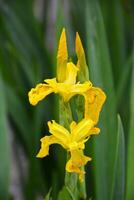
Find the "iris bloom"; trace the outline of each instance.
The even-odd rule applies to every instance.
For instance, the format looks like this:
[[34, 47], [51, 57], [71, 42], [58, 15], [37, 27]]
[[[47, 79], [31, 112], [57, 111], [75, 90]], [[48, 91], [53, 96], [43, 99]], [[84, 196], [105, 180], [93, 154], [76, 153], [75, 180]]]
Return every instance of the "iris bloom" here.
[[[80, 95], [84, 96], [85, 102], [85, 106], [84, 119], [77, 124], [74, 120], [70, 125], [70, 130], [65, 129], [64, 127], [54, 121], [48, 123], [49, 130], [52, 135], [43, 137], [41, 140], [41, 148], [37, 156], [41, 158], [47, 156], [49, 153], [49, 146], [55, 143], [59, 144], [70, 153], [70, 158], [67, 162], [66, 167], [67, 172], [74, 172], [78, 174], [81, 181], [85, 172], [81, 169], [87, 162], [91, 160], [91, 158], [84, 155], [83, 151], [85, 147], [85, 142], [89, 139], [91, 135], [99, 133], [100, 129], [95, 127], [98, 121], [99, 114], [106, 97], [104, 92], [100, 88], [94, 87], [90, 81], [88, 81], [89, 77], [88, 76], [88, 68], [86, 62], [84, 50], [78, 33], [76, 35], [76, 52], [78, 60], [76, 65], [72, 62], [68, 62], [68, 53], [67, 49], [65, 29], [63, 29], [60, 40], [59, 45], [57, 59], [57, 78], [47, 79], [43, 81], [45, 82], [39, 84], [29, 92], [28, 97], [29, 95], [29, 100], [32, 105], [36, 105], [40, 101], [44, 99], [47, 96], [52, 93], [57, 93], [63, 98], [64, 102], [68, 102], [74, 95]], [[76, 81], [78, 76], [82, 83]], [[85, 78], [88, 80], [84, 82]]]
[[[88, 71], [87, 65], [86, 62], [84, 50], [79, 36], [77, 32], [76, 37], [76, 52], [78, 59], [77, 65], [73, 64], [72, 62], [68, 62], [68, 54], [67, 49], [66, 38], [65, 29], [63, 29], [60, 40], [59, 45], [57, 59], [57, 78], [48, 79], [44, 80], [44, 83], [42, 83], [38, 84], [35, 88], [32, 88], [28, 95], [29, 96], [29, 100], [32, 105], [36, 105], [38, 102], [42, 100], [47, 96], [52, 93], [58, 93], [63, 98], [64, 102], [68, 102], [74, 95], [83, 95], [85, 99], [85, 118], [89, 118], [91, 119], [97, 123], [99, 115], [99, 113], [104, 102], [106, 97], [105, 96], [104, 92], [99, 88], [93, 87], [91, 82], [90, 81], [86, 81], [83, 83], [77, 82], [76, 80], [78, 73], [82, 75], [83, 77], [87, 77]], [[94, 118], [92, 119], [92, 115], [94, 115]]]
[[99, 132], [99, 128], [94, 127], [95, 123], [95, 122], [90, 119], [84, 119], [81, 121], [77, 124], [77, 123], [73, 121], [70, 125], [70, 132], [62, 126], [57, 123], [53, 120], [52, 123], [50, 120], [48, 123], [49, 131], [52, 135], [41, 138], [41, 148], [38, 154], [37, 153], [37, 157], [42, 158], [48, 155], [49, 155], [49, 146], [54, 143], [59, 144], [65, 149], [70, 152], [70, 158], [67, 163], [66, 166], [66, 170], [69, 172], [74, 172], [78, 174], [81, 181], [83, 180], [83, 176], [85, 172], [80, 168], [85, 165], [87, 162], [91, 160], [91, 158], [84, 155], [83, 151], [85, 147], [85, 142], [89, 139], [91, 135], [100, 133]]

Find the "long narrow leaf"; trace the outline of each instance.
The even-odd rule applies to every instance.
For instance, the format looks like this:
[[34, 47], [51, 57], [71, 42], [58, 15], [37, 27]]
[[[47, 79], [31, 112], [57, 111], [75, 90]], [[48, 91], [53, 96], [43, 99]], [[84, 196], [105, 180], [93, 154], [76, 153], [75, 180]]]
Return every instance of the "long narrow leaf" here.
[[120, 116], [118, 116], [118, 130], [117, 135], [118, 133], [117, 144], [116, 161], [116, 163], [115, 168], [116, 166], [115, 173], [116, 171], [115, 176], [115, 180], [114, 191], [113, 195], [114, 193], [113, 199], [116, 200], [124, 200], [125, 198], [125, 142], [123, 127], [122, 122]]
[[1, 76], [0, 74], [0, 76], [0, 111], [0, 162], [1, 160], [0, 165], [0, 199], [7, 200], [8, 200], [9, 196], [9, 189], [10, 171], [10, 156], [9, 139], [8, 130], [9, 132], [7, 125], [7, 117], [6, 104], [4, 92], [3, 82]]
[[103, 20], [101, 12], [99, 5], [97, 1], [87, 1], [86, 12], [86, 21], [87, 39], [88, 57], [90, 72], [90, 77], [94, 85], [102, 88], [106, 93], [107, 97], [103, 112], [100, 118], [100, 124], [101, 132], [99, 137], [94, 139], [94, 151], [95, 157], [94, 157], [95, 175], [96, 199], [103, 200], [111, 199], [112, 195], [113, 181], [113, 176], [115, 172], [116, 145], [117, 141], [117, 129], [116, 112], [115, 99], [115, 95], [113, 87], [113, 80], [111, 66], [108, 49], [105, 31]]
[[127, 176], [126, 193], [126, 200], [133, 199], [134, 199], [134, 178], [133, 174], [134, 168], [134, 161], [133, 157], [134, 153], [134, 56], [133, 58], [133, 65], [132, 74], [131, 91], [131, 96], [130, 109], [131, 113], [129, 114], [131, 114], [129, 132], [128, 144], [127, 161]]

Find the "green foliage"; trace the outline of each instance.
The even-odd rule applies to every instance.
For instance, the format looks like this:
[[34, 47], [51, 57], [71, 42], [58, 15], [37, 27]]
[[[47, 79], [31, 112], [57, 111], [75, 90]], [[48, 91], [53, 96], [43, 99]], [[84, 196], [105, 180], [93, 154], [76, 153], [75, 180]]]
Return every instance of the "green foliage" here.
[[52, 200], [51, 195], [51, 188], [48, 193], [44, 199], [45, 200]]
[[118, 125], [117, 140], [116, 157], [115, 168], [115, 172], [114, 176], [115, 174], [114, 181], [115, 179], [114, 186], [113, 199], [118, 200], [118, 199], [123, 200], [125, 199], [125, 147], [124, 132], [121, 119], [120, 120], [120, 116], [118, 116]]
[[64, 186], [60, 192], [59, 193], [58, 200], [72, 200], [74, 198], [71, 198], [68, 191], [65, 186]]
[[133, 174], [134, 164], [133, 156], [134, 150], [134, 104], [133, 106], [134, 98], [134, 55], [133, 57], [133, 63], [132, 74], [131, 89], [130, 106], [131, 113], [130, 124], [128, 139], [128, 144], [127, 142], [128, 147], [128, 151], [127, 164], [127, 174], [126, 191], [126, 199], [132, 199], [134, 196], [133, 186], [134, 182], [134, 178], [132, 174]]
[[[56, 1], [44, 1], [44, 5], [41, 5], [41, 1], [37, 1], [38, 7], [33, 0], [18, 0], [10, 1], [6, 0], [0, 2], [0, 161], [0, 199], [7, 200], [14, 197], [9, 188], [11, 184], [11, 172], [12, 166], [10, 133], [14, 135], [15, 141], [23, 149], [27, 164], [26, 177], [21, 182], [21, 186], [24, 199], [29, 200], [37, 199], [40, 195], [43, 196], [47, 195], [45, 199], [52, 199], [67, 200], [72, 199], [75, 192], [77, 197], [79, 192], [85, 193], [85, 186], [82, 191], [75, 191], [76, 179], [71, 176], [66, 177], [66, 186], [63, 186], [64, 180], [65, 154], [61, 148], [55, 147], [50, 150], [52, 152], [50, 157], [43, 160], [36, 159], [36, 155], [39, 149], [41, 137], [49, 133], [45, 123], [51, 119], [57, 117], [59, 106], [53, 96], [48, 98], [36, 107], [32, 107], [28, 101], [28, 91], [38, 83], [43, 81], [46, 78], [53, 77], [56, 71], [56, 54], [59, 37], [63, 26], [67, 29], [67, 34], [69, 53], [76, 61], [74, 53], [74, 44], [75, 32], [78, 31], [82, 40], [83, 45], [86, 50], [86, 58], [89, 68], [90, 79], [94, 85], [102, 88], [106, 93], [107, 99], [100, 117], [100, 121], [98, 125], [101, 130], [100, 135], [91, 139], [87, 144], [86, 153], [94, 159], [88, 164], [89, 168], [86, 171], [87, 199], [104, 200], [120, 199], [121, 200], [129, 200], [134, 199], [134, 194], [133, 190], [134, 182], [133, 174], [134, 164], [133, 158], [134, 148], [134, 83], [134, 54], [133, 43], [134, 27], [133, 23], [134, 19], [134, 12], [131, 1], [113, 1], [109, 2], [105, 0], [86, 0], [80, 1], [76, 0], [64, 1], [60, 0]], [[79, 106], [79, 110], [72, 110], [76, 115], [82, 109], [81, 105], [84, 100], [80, 97], [71, 101], [71, 107], [74, 107], [76, 102]], [[71, 113], [68, 112], [66, 125], [67, 127], [70, 119]], [[62, 122], [66, 106], [60, 116], [60, 121]], [[68, 178], [73, 180], [71, 185], [68, 184]], [[23, 174], [20, 167], [19, 174], [21, 178]], [[18, 159], [17, 166], [23, 166]], [[78, 121], [82, 117], [82, 113], [79, 114]], [[116, 118], [119, 112], [120, 117]], [[48, 191], [52, 186], [52, 190]]]
[[9, 185], [10, 175], [10, 166], [11, 168], [10, 161], [10, 155], [11, 157], [9, 142], [10, 138], [9, 137], [8, 123], [7, 118], [7, 112], [5, 96], [5, 89], [3, 83], [3, 81], [1, 75], [0, 76], [0, 89], [1, 93], [0, 98], [0, 158], [1, 162], [0, 167], [0, 199], [4, 199], [7, 200], [8, 198]]
[[[96, 86], [103, 88], [106, 93], [107, 97], [106, 103], [102, 114], [100, 123], [101, 131], [100, 137], [95, 139], [94, 146], [94, 151], [96, 155], [94, 159], [94, 164], [96, 167], [95, 172], [96, 198], [103, 199], [111, 199], [112, 195], [113, 176], [114, 172], [115, 158], [116, 153], [117, 133], [116, 111], [115, 98], [115, 94], [113, 86], [113, 81], [111, 69], [111, 65], [109, 55], [103, 19], [100, 8], [98, 3], [94, 1], [87, 3], [86, 10], [87, 16], [86, 14], [87, 24], [86, 23], [87, 39], [88, 55], [90, 70], [90, 75], [91, 79]], [[98, 154], [99, 151], [102, 154]], [[108, 119], [112, 118], [112, 120]], [[108, 175], [111, 174], [111, 176]], [[108, 147], [113, 147], [111, 148]]]

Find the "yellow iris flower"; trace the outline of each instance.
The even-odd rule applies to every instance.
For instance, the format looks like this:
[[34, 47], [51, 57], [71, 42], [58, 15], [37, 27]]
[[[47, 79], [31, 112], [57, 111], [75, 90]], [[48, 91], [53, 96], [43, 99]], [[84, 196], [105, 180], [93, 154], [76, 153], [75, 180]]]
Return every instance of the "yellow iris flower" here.
[[50, 120], [48, 123], [49, 131], [52, 135], [41, 138], [41, 148], [38, 154], [37, 153], [37, 157], [42, 158], [48, 155], [49, 155], [49, 147], [50, 145], [55, 143], [59, 144], [68, 151], [70, 152], [70, 158], [67, 163], [66, 166], [66, 170], [69, 172], [74, 172], [78, 174], [81, 181], [83, 180], [83, 175], [86, 173], [80, 168], [83, 166], [89, 161], [91, 160], [91, 158], [84, 155], [83, 151], [85, 147], [85, 142], [89, 139], [91, 135], [95, 134], [99, 134], [100, 129], [95, 127], [94, 128], [95, 122], [90, 119], [84, 119], [81, 121], [77, 124], [77, 123], [73, 121], [70, 125], [70, 132], [62, 126], [54, 121], [53, 119], [52, 123]]
[[[47, 156], [49, 153], [49, 146], [55, 143], [59, 144], [65, 149], [70, 152], [70, 158], [67, 162], [66, 167], [67, 172], [74, 172], [78, 174], [80, 179], [82, 180], [85, 172], [80, 168], [83, 166], [92, 159], [84, 155], [83, 151], [85, 147], [85, 142], [89, 139], [91, 135], [99, 133], [100, 129], [95, 127], [98, 121], [99, 116], [103, 103], [105, 102], [106, 96], [105, 94], [100, 88], [94, 87], [90, 81], [85, 81], [84, 84], [82, 80], [89, 79], [88, 74], [88, 70], [85, 57], [85, 53], [78, 33], [76, 35], [76, 52], [78, 60], [76, 66], [73, 62], [68, 62], [68, 55], [66, 39], [65, 29], [63, 29], [60, 39], [57, 58], [57, 78], [47, 79], [43, 81], [45, 82], [39, 84], [28, 93], [30, 104], [35, 105], [42, 100], [47, 96], [52, 93], [58, 93], [63, 98], [64, 102], [68, 102], [74, 95], [80, 95], [84, 96], [85, 104], [84, 119], [77, 123], [73, 121], [70, 125], [70, 131], [66, 129], [62, 126], [54, 121], [48, 122], [49, 131], [52, 135], [41, 138], [41, 148], [37, 156], [41, 158]], [[77, 76], [81, 78], [82, 83], [77, 82]]]
[[30, 104], [35, 105], [40, 101], [50, 94], [53, 93], [57, 93], [62, 97], [65, 102], [69, 101], [74, 95], [83, 95], [85, 99], [85, 118], [89, 118], [96, 122], [97, 123], [99, 116], [100, 111], [106, 97], [104, 92], [99, 88], [93, 87], [91, 82], [89, 81], [83, 82], [85, 83], [76, 82], [76, 80], [78, 73], [82, 73], [84, 77], [88, 74], [87, 67], [84, 50], [79, 36], [77, 32], [76, 37], [76, 52], [78, 59], [77, 65], [73, 64], [72, 62], [68, 62], [68, 56], [66, 38], [65, 29], [63, 29], [60, 39], [57, 58], [57, 78], [47, 79], [43, 81], [46, 83], [41, 83], [39, 84], [28, 93]]

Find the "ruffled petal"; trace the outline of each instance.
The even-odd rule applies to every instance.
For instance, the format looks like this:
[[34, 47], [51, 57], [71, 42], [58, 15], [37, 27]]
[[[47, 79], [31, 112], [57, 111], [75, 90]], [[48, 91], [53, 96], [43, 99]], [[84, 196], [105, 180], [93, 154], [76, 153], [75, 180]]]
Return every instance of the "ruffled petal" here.
[[57, 82], [56, 79], [57, 78], [54, 78], [50, 79], [46, 79], [43, 81], [49, 85], [49, 87], [51, 87], [54, 93], [58, 93], [59, 91], [60, 85], [61, 84]]
[[36, 157], [40, 158], [47, 157], [45, 156], [49, 155], [49, 147], [50, 145], [55, 143], [60, 144], [60, 140], [59, 142], [58, 139], [52, 135], [50, 136], [46, 136], [42, 138], [41, 138], [40, 142], [41, 140], [41, 150], [40, 148], [39, 152]]
[[71, 137], [72, 135], [72, 140], [73, 140], [79, 143], [80, 142], [84, 141], [86, 138], [90, 136], [92, 132], [90, 131], [92, 130], [94, 126], [94, 122], [90, 119], [85, 119], [81, 120], [73, 129], [72, 127]]
[[87, 81], [82, 84], [78, 83], [72, 86], [72, 91], [71, 92], [75, 94], [73, 95], [78, 94], [83, 95], [85, 93], [90, 89], [92, 88], [92, 83], [89, 81]]
[[71, 62], [69, 62], [68, 64], [67, 62], [66, 76], [66, 78], [65, 83], [72, 84], [72, 85], [76, 83], [76, 81], [77, 73], [79, 69]]
[[66, 40], [66, 36], [65, 29], [63, 28], [60, 39], [59, 44], [58, 52], [57, 57], [57, 78], [58, 82], [64, 82], [66, 77], [66, 71], [68, 56], [67, 45]]
[[78, 59], [77, 66], [79, 69], [79, 73], [81, 81], [88, 80], [89, 80], [89, 74], [88, 67], [86, 61], [85, 54], [82, 44], [80, 37], [78, 33], [76, 33], [76, 52]]
[[48, 123], [49, 131], [51, 134], [55, 136], [55, 138], [57, 138], [64, 147], [64, 148], [68, 149], [68, 147], [70, 140], [70, 134], [67, 129], [64, 128], [64, 127], [57, 123], [53, 120], [52, 122], [49, 121]]
[[82, 167], [85, 165], [86, 165], [87, 162], [91, 160], [91, 158], [84, 155], [82, 150], [75, 150], [71, 151], [71, 157], [67, 163], [66, 166], [66, 171], [70, 172], [74, 172], [80, 175], [79, 176], [79, 177], [82, 182], [83, 178], [83, 177], [85, 173], [81, 168]]
[[45, 84], [39, 84], [34, 88], [32, 88], [28, 94], [30, 104], [34, 105], [34, 106], [40, 101], [46, 97], [48, 95], [53, 92], [53, 90], [49, 85]]
[[85, 118], [89, 118], [93, 120], [95, 123], [96, 124], [97, 124], [99, 117], [100, 112], [105, 101], [106, 97], [105, 93], [99, 88], [93, 87], [88, 91], [86, 92], [85, 97]]

